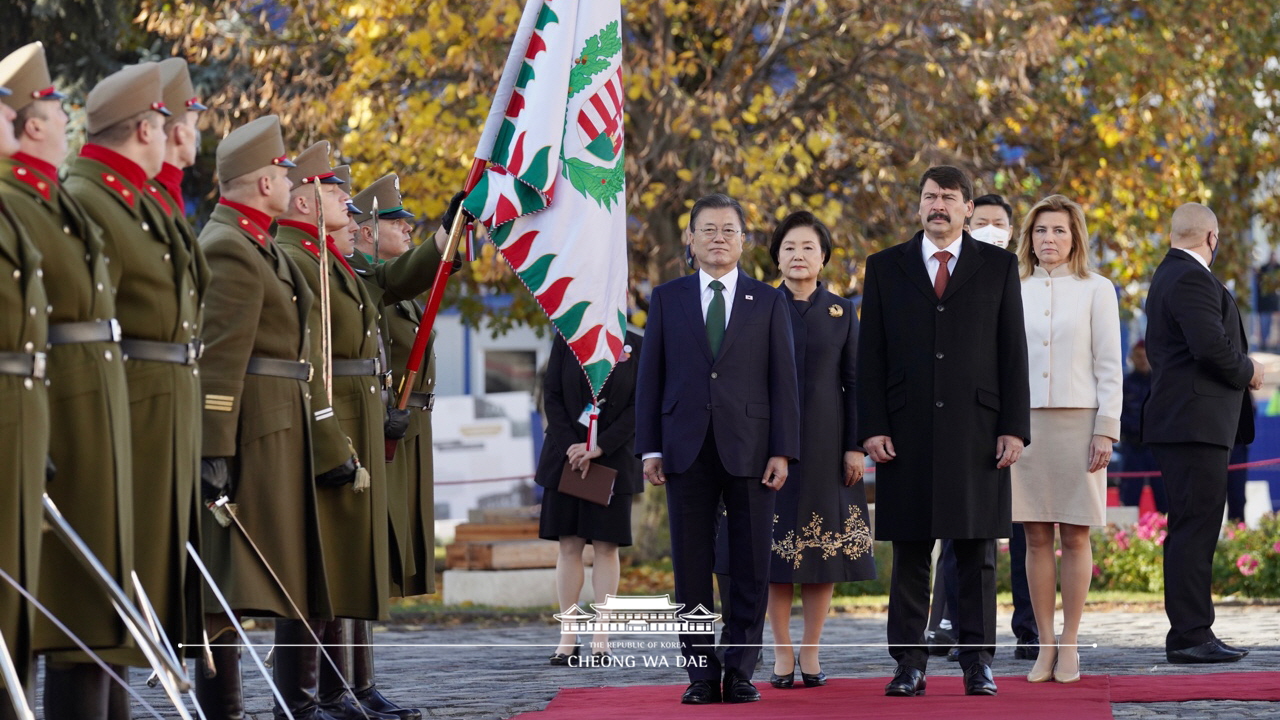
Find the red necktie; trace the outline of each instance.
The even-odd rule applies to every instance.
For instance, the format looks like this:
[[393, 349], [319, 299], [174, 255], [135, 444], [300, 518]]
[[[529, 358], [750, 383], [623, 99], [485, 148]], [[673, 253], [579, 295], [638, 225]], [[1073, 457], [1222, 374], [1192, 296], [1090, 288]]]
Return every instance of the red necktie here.
[[934, 280], [934, 287], [937, 297], [941, 298], [945, 291], [949, 278], [949, 271], [948, 264], [952, 254], [947, 251], [939, 251], [932, 256], [939, 261], [940, 265]]

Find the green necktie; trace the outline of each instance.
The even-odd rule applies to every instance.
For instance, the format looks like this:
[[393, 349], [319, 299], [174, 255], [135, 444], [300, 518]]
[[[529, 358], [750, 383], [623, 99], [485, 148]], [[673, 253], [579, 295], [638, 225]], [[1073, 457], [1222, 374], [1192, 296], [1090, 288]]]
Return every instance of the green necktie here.
[[707, 312], [706, 323], [707, 336], [713, 358], [717, 358], [725, 333], [726, 326], [725, 313], [725, 302], [723, 292], [725, 286], [718, 280], [713, 280], [708, 284], [714, 293]]

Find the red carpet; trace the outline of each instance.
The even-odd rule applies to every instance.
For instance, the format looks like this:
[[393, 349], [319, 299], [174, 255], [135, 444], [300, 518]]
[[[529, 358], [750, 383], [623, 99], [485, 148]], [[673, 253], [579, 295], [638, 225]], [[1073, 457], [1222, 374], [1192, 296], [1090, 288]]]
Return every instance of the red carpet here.
[[1199, 700], [1280, 701], [1280, 672], [1241, 672], [1227, 673], [1149, 676], [1143, 675], [1110, 676], [1111, 702], [1177, 702]]
[[995, 698], [964, 696], [960, 677], [929, 677], [927, 696], [916, 698], [886, 698], [882, 692], [887, 679], [831, 679], [825, 688], [778, 690], [758, 682], [763, 699], [758, 703], [736, 705], [686, 706], [678, 703], [684, 685], [607, 687], [562, 689], [545, 710], [518, 715], [514, 720], [598, 720], [603, 714], [617, 714], [624, 708], [628, 720], [762, 720], [788, 716], [803, 717], [807, 720], [847, 720], [856, 709], [857, 716], [909, 720], [925, 717], [944, 717], [948, 720], [995, 720], [1034, 717], [1038, 720], [1111, 720], [1111, 702], [1137, 703], [1206, 700], [1280, 701], [1280, 673], [1220, 673], [1155, 675], [1085, 676], [1081, 682], [1069, 685], [1055, 683], [1031, 684], [1022, 676], [998, 677], [999, 693]]
[[882, 694], [887, 679], [833, 679], [823, 688], [774, 689], [765, 682], [757, 684], [763, 697], [759, 703], [688, 706], [679, 704], [679, 697], [685, 686], [639, 686], [561, 690], [544, 711], [519, 714], [518, 720], [596, 720], [605, 715], [620, 715], [632, 720], [720, 719], [729, 720], [773, 720], [785, 716], [817, 720], [848, 720], [851, 716], [909, 720], [932, 716], [949, 720], [993, 720], [1034, 717], [1038, 720], [1111, 720], [1107, 677], [1098, 675], [1069, 686], [1053, 683], [1034, 685], [1026, 682], [1024, 677], [998, 677], [999, 693], [996, 697], [965, 697], [961, 677], [929, 677], [926, 697], [890, 699]]

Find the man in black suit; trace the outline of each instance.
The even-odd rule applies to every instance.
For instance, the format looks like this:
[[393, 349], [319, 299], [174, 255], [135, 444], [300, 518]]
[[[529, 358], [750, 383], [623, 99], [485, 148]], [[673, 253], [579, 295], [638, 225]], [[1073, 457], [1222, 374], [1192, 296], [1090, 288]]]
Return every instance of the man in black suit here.
[[1019, 457], [1030, 436], [1028, 362], [1017, 261], [1013, 253], [973, 239], [962, 227], [973, 209], [971, 180], [956, 167], [931, 167], [920, 180], [919, 216], [924, 228], [909, 240], [867, 258], [858, 363], [858, 407], [861, 443], [877, 464], [876, 538], [894, 542], [887, 635], [892, 657], [899, 663], [885, 695], [910, 696], [924, 694], [927, 648], [920, 642], [928, 620], [930, 554], [936, 539], [951, 539], [957, 560], [959, 594], [956, 621], [967, 695], [995, 695], [990, 666], [995, 640], [995, 539], [1010, 534], [1010, 467]]
[[680, 640], [691, 683], [681, 698], [685, 704], [756, 701], [760, 695], [750, 682], [762, 643], [775, 495], [787, 478], [788, 464], [799, 452], [799, 402], [790, 316], [782, 293], [736, 269], [743, 248], [745, 219], [739, 203], [718, 193], [700, 199], [690, 212], [689, 237], [700, 271], [654, 288], [637, 381], [636, 451], [644, 460], [644, 476], [652, 485], [667, 485], [676, 600], [686, 611], [713, 606], [712, 582], [717, 508], [722, 499], [727, 513], [721, 532], [729, 533], [731, 601], [725, 621], [729, 643], [722, 663], [714, 653], [714, 635], [682, 634]]
[[1208, 208], [1195, 202], [1180, 206], [1172, 217], [1170, 234], [1171, 248], [1153, 276], [1146, 304], [1148, 322], [1146, 345], [1153, 384], [1143, 412], [1142, 440], [1149, 445], [1163, 475], [1168, 501], [1168, 535], [1164, 545], [1165, 605], [1171, 627], [1166, 639], [1166, 656], [1171, 663], [1214, 663], [1240, 660], [1248, 651], [1226, 645], [1216, 638], [1211, 628], [1215, 615], [1210, 592], [1212, 564], [1226, 499], [1229, 451], [1234, 444], [1252, 442], [1254, 431], [1252, 408], [1244, 399], [1249, 390], [1262, 387], [1263, 366], [1248, 356], [1246, 336], [1234, 298], [1209, 269], [1220, 243], [1216, 215]]

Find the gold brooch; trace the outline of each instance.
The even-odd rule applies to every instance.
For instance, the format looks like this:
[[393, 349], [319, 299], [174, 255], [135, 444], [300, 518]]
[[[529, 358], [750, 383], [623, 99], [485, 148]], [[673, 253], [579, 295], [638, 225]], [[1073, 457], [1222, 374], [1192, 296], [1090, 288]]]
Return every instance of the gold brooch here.
[[828, 312], [831, 317], [842, 317], [844, 313], [843, 309], [839, 304], [833, 304], [828, 308]]

